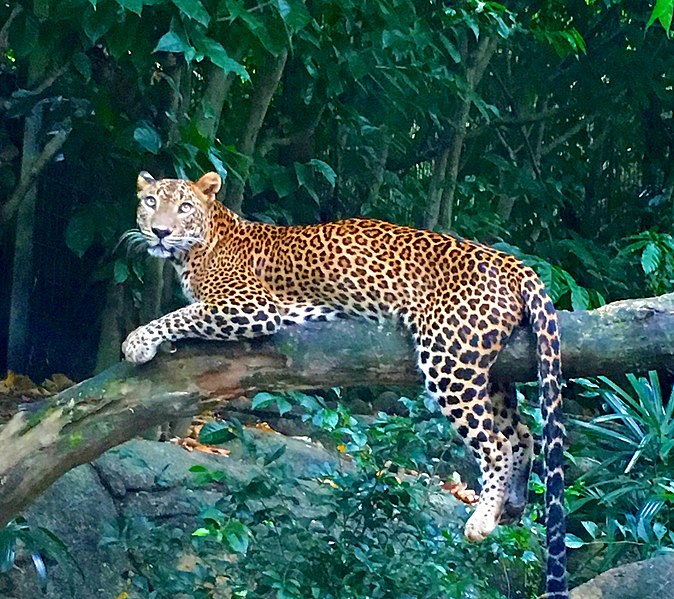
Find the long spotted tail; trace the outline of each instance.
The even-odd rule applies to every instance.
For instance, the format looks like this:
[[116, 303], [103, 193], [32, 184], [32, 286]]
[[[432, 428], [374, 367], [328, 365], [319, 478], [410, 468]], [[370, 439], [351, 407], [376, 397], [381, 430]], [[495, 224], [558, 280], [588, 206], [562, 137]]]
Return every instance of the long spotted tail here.
[[545, 485], [546, 534], [547, 554], [545, 593], [545, 599], [569, 599], [566, 575], [565, 518], [563, 499], [564, 495], [563, 452], [564, 428], [562, 417], [560, 340], [557, 316], [553, 304], [539, 279], [532, 271], [531, 277], [522, 282], [522, 294], [536, 338], [541, 407], [544, 425]]

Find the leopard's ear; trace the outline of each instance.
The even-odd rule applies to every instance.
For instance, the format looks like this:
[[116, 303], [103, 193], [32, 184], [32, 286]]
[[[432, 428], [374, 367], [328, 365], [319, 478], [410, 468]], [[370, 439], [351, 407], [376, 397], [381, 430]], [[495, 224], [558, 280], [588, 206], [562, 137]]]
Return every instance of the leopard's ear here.
[[202, 176], [199, 180], [195, 182], [195, 186], [206, 196], [210, 198], [216, 194], [220, 190], [222, 183], [221, 177], [216, 172], [208, 172]]
[[146, 171], [141, 171], [138, 176], [137, 181], [137, 190], [140, 192], [150, 185], [157, 181]]

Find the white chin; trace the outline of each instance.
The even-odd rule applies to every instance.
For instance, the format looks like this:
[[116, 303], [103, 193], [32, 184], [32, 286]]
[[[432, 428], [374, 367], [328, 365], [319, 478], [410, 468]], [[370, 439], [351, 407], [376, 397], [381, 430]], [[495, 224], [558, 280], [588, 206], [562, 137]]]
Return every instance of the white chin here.
[[165, 259], [171, 257], [172, 252], [168, 250], [162, 246], [156, 245], [157, 246], [148, 247], [148, 253], [152, 256]]

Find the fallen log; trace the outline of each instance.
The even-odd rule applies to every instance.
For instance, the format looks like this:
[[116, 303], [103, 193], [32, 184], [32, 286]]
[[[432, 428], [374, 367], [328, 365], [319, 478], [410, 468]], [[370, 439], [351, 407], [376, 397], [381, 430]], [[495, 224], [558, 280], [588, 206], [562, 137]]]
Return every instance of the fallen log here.
[[[18, 412], [0, 432], [0, 527], [24, 508], [62, 474], [77, 465], [91, 461], [103, 452], [163, 422], [193, 416], [231, 398], [262, 390], [281, 391], [356, 385], [410, 383], [418, 380], [411, 344], [406, 336], [392, 325], [378, 326], [355, 320], [292, 327], [262, 341], [234, 343], [184, 342], [172, 353], [163, 353], [147, 365], [137, 366], [121, 362], [100, 374], [58, 394], [37, 412]], [[674, 367], [674, 293], [656, 298], [620, 301], [591, 312], [560, 313], [564, 375], [572, 377], [662, 369]], [[534, 339], [526, 327], [517, 330], [493, 369], [497, 378], [522, 381], [535, 379]]]

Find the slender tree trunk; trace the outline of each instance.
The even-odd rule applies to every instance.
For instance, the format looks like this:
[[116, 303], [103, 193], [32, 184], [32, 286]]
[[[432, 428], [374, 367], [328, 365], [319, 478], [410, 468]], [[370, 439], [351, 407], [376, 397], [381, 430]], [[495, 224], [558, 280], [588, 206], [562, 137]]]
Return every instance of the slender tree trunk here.
[[471, 97], [481, 82], [487, 67], [497, 47], [497, 38], [485, 36], [481, 39], [472, 55], [465, 62], [470, 61], [470, 65], [467, 69], [465, 75], [467, 89], [459, 100], [459, 104], [452, 119], [452, 125], [454, 132], [450, 145], [446, 149], [441, 160], [447, 155], [444, 182], [439, 195], [433, 198], [437, 202], [429, 207], [428, 216], [423, 226], [431, 229], [437, 226], [444, 230], [450, 230], [453, 213], [454, 199], [459, 172], [460, 163], [467, 132], [467, 127], [472, 101]]
[[250, 169], [250, 162], [253, 156], [258, 136], [273, 96], [278, 87], [288, 56], [288, 51], [284, 50], [260, 68], [260, 72], [255, 82], [248, 119], [237, 147], [238, 151], [249, 159], [241, 169], [240, 178], [231, 177], [227, 185], [225, 196], [225, 204], [234, 211], [240, 213], [242, 208], [244, 190]]
[[370, 203], [377, 200], [383, 183], [391, 142], [391, 138], [383, 132], [377, 144], [378, 153], [377, 157], [377, 161], [372, 171], [372, 184], [369, 190], [368, 196], [368, 200]]
[[[203, 95], [198, 104], [195, 118], [197, 130], [212, 143], [215, 141], [224, 105], [235, 77], [233, 73], [225, 73], [223, 69], [211, 63], [207, 69], [206, 78], [207, 82]], [[244, 50], [241, 46], [231, 57], [235, 60], [239, 61], [243, 55]]]
[[438, 225], [442, 201], [443, 183], [446, 177], [447, 167], [450, 151], [450, 147], [446, 147], [442, 152], [440, 156], [433, 161], [433, 168], [428, 197], [428, 207], [425, 220], [423, 224], [424, 228], [433, 229]]
[[[21, 195], [17, 195], [16, 220], [10, 303], [7, 365], [9, 370], [22, 373], [27, 372], [30, 352], [29, 318], [33, 280], [33, 245], [37, 196], [36, 180], [32, 179], [31, 184], [24, 187]], [[37, 103], [25, 121], [24, 128], [21, 173], [21, 180], [28, 180], [31, 169], [39, 154], [39, 136], [42, 125], [42, 103]]]

